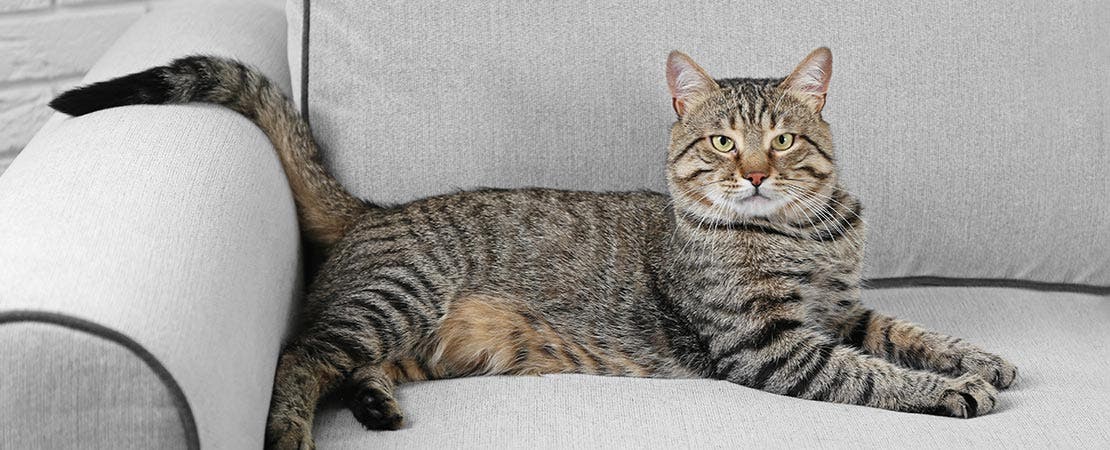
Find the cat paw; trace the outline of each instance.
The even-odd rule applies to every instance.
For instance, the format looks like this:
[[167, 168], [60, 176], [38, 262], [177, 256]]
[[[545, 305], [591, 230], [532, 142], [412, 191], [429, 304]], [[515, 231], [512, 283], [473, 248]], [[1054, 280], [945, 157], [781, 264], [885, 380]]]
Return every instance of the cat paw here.
[[378, 388], [368, 387], [354, 391], [347, 400], [347, 405], [357, 420], [365, 427], [370, 430], [396, 430], [401, 428], [403, 424], [403, 416], [395, 399], [388, 393]]
[[997, 391], [990, 383], [979, 375], [967, 374], [957, 378], [948, 380], [940, 394], [938, 403], [935, 408], [927, 412], [961, 418], [971, 418], [988, 413], [995, 407]]
[[315, 450], [315, 446], [309, 425], [303, 419], [284, 416], [272, 416], [268, 419], [264, 448], [268, 450]]
[[1017, 374], [1017, 370], [1015, 366], [997, 355], [981, 351], [977, 349], [964, 355], [963, 355], [959, 363], [959, 369], [962, 373], [966, 373], [978, 375], [999, 389], [1007, 389], [1014, 381]]

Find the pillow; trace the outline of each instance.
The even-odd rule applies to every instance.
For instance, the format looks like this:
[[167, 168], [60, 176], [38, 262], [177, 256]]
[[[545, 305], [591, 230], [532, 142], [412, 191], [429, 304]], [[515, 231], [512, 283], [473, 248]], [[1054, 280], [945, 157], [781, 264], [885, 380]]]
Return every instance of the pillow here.
[[290, 40], [295, 89], [333, 172], [354, 193], [379, 202], [401, 202], [463, 188], [539, 186], [583, 190], [665, 189], [663, 167], [673, 113], [664, 77], [664, 60], [670, 49], [684, 50], [716, 77], [783, 77], [812, 49], [826, 44], [834, 52], [833, 80], [824, 113], [833, 130], [837, 156], [846, 187], [863, 200], [869, 230], [866, 278], [934, 277], [1013, 280], [1110, 286], [1110, 152], [1104, 138], [1110, 128], [1107, 45], [1108, 8], [1098, 2], [1052, 3], [1028, 0], [1003, 8], [979, 2], [841, 4], [773, 0], [768, 2], [658, 1], [483, 2], [339, 0], [315, 3], [306, 11], [300, 0], [289, 0]]

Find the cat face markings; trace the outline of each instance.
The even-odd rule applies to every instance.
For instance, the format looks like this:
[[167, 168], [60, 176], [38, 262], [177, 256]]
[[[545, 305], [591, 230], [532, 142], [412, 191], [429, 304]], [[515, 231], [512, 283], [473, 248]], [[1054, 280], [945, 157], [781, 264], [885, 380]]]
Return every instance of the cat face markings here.
[[811, 220], [835, 184], [835, 167], [831, 153], [831, 135], [821, 115], [831, 76], [831, 54], [827, 48], [818, 48], [807, 57], [784, 79], [713, 79], [688, 56], [679, 52], [672, 52], [667, 61], [667, 78], [678, 119], [673, 128], [668, 182], [676, 202], [686, 213], [706, 221], [721, 223], [758, 221], [785, 222]]

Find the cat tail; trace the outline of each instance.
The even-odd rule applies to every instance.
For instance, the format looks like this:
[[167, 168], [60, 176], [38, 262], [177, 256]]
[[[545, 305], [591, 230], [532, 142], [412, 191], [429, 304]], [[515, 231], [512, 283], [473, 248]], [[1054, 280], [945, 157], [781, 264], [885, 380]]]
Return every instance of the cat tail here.
[[76, 116], [114, 107], [139, 104], [169, 104], [193, 102], [207, 102], [225, 106], [245, 116], [261, 128], [269, 138], [278, 154], [293, 192], [302, 230], [309, 238], [328, 247], [339, 240], [361, 215], [375, 207], [347, 192], [319, 161], [319, 152], [308, 125], [288, 98], [264, 74], [235, 60], [211, 56], [191, 56], [175, 60], [169, 64], [106, 81], [95, 83], [65, 92], [51, 102], [50, 106], [60, 112]]

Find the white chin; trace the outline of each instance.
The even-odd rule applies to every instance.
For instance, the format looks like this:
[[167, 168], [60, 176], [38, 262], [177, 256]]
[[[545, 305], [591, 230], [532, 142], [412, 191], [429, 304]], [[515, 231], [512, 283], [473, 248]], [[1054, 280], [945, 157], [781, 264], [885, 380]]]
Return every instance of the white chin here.
[[759, 195], [757, 196], [750, 196], [742, 199], [722, 198], [710, 198], [713, 202], [728, 207], [729, 210], [742, 217], [767, 217], [779, 211], [786, 203], [781, 199], [773, 199]]

